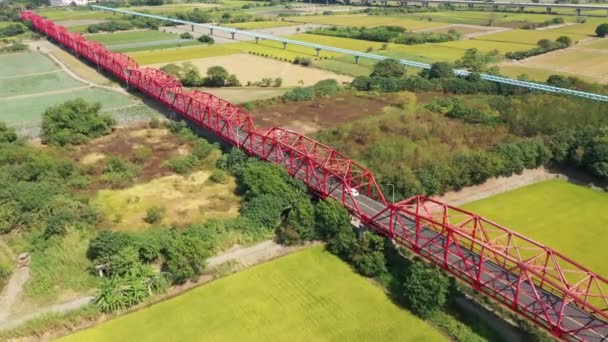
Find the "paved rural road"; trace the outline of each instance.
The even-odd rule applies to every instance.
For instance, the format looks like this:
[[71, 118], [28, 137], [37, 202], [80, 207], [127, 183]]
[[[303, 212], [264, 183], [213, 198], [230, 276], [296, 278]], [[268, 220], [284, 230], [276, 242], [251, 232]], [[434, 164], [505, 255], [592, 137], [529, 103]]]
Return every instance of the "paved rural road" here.
[[[8, 286], [6, 301], [4, 295], [0, 300], [0, 330], [5, 330], [13, 328], [42, 315], [52, 313], [65, 313], [79, 309], [90, 303], [94, 297], [92, 296], [83, 296], [67, 302], [40, 308], [29, 314], [20, 317], [10, 318], [10, 310], [2, 310], [5, 308], [10, 308], [10, 304], [16, 299], [21, 287], [29, 277], [29, 268], [25, 267], [19, 269], [13, 276]], [[267, 240], [248, 247], [237, 246], [219, 255], [207, 259], [207, 267], [212, 268], [229, 261], [235, 261], [245, 267], [251, 266], [261, 262], [275, 258], [289, 252], [298, 249], [280, 245], [271, 240]], [[18, 274], [19, 270], [25, 270]]]

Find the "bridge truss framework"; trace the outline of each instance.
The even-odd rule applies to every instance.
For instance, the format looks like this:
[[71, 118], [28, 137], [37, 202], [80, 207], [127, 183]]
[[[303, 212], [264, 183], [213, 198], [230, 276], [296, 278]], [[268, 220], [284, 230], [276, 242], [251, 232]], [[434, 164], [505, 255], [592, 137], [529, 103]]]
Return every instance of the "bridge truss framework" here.
[[[285, 167], [292, 176], [305, 182], [311, 191], [323, 198], [332, 198], [339, 201], [364, 224], [448, 272], [477, 291], [487, 295], [560, 338], [567, 340], [588, 341], [605, 341], [608, 337], [608, 280], [548, 247], [475, 214], [424, 196], [416, 196], [397, 203], [390, 203], [384, 197], [372, 173], [354, 161], [325, 145], [298, 133], [277, 126], [263, 131], [256, 128], [250, 115], [241, 108], [211, 94], [198, 91], [186, 91], [177, 79], [159, 70], [139, 67], [137, 63], [125, 55], [107, 50], [103, 45], [88, 40], [30, 11], [21, 13], [21, 18], [32, 22], [34, 27], [72, 52], [168, 107], [186, 119], [213, 132], [222, 139], [256, 157]], [[356, 197], [351, 193], [354, 187], [361, 194]]]

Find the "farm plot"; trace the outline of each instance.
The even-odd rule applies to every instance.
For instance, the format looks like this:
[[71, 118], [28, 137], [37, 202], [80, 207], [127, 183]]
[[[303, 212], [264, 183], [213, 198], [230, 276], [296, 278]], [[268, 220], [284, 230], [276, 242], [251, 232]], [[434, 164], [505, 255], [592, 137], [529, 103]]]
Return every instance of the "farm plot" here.
[[578, 47], [583, 48], [594, 49], [607, 50], [608, 52], [608, 38], [603, 38], [605, 39], [599, 39], [584, 43], [578, 46]]
[[234, 23], [228, 24], [224, 26], [231, 27], [245, 30], [254, 29], [259, 29], [279, 27], [293, 26], [297, 24], [292, 22], [284, 21], [253, 21], [255, 22]]
[[[208, 68], [217, 65], [225, 67], [231, 74], [234, 73], [243, 85], [249, 82], [257, 82], [264, 78], [282, 78], [282, 86], [312, 85], [321, 80], [331, 78], [335, 79], [339, 82], [348, 82], [352, 81], [352, 77], [336, 74], [326, 71], [312, 68], [308, 68], [288, 63], [247, 54], [236, 54], [234, 55], [188, 60], [192, 63], [204, 74]], [[159, 64], [152, 66], [158, 68], [165, 64]]]
[[84, 84], [75, 80], [59, 70], [28, 76], [19, 76], [3, 78], [0, 79], [0, 99], [8, 97], [27, 95], [46, 92], [50, 90], [56, 91], [58, 90], [82, 87], [85, 85]]
[[182, 47], [149, 51], [141, 51], [128, 53], [128, 55], [134, 59], [139, 63], [144, 65], [149, 64], [165, 63], [200, 58], [222, 56], [239, 53], [239, 50], [230, 47], [234, 44], [223, 44], [221, 45]]
[[515, 30], [501, 32], [476, 38], [476, 40], [502, 42], [522, 44], [536, 45], [539, 40], [543, 39], [547, 39], [554, 42], [559, 36], [567, 36], [571, 38], [574, 43], [581, 39], [586, 38], [586, 36], [581, 34], [569, 33], [554, 32], [550, 30], [525, 30], [517, 29]]
[[93, 88], [87, 88], [74, 91], [68, 91], [46, 95], [42, 94], [24, 98], [0, 99], [0, 106], [5, 114], [0, 117], [0, 120], [12, 126], [37, 126], [40, 122], [42, 113], [50, 106], [78, 98], [82, 98], [87, 101], [96, 102], [101, 102], [104, 110], [133, 104], [133, 100], [129, 96], [121, 95], [112, 91]]
[[[526, 23], [540, 23], [548, 20], [555, 19], [554, 15], [524, 13], [506, 12], [476, 11], [446, 11], [442, 12], [418, 13], [408, 14], [408, 16], [424, 20], [428, 20], [458, 24], [464, 24], [489, 26], [519, 27]], [[575, 22], [577, 18], [564, 16], [564, 19], [569, 22]]]
[[107, 46], [122, 44], [145, 42], [161, 40], [179, 39], [180, 38], [176, 35], [154, 30], [136, 30], [134, 31], [128, 31], [109, 33], [89, 34], [84, 36], [89, 40], [95, 41]]
[[16, 53], [14, 54], [0, 55], [0, 77], [12, 77], [22, 75], [28, 75], [56, 70], [59, 68], [53, 62], [39, 53]]
[[608, 241], [606, 224], [608, 220], [608, 213], [605, 209], [608, 204], [608, 194], [604, 192], [577, 185], [561, 180], [552, 180], [532, 185], [468, 204], [465, 208], [506, 226], [533, 239], [549, 246], [579, 262], [596, 272], [604, 276], [608, 276], [608, 265], [605, 261], [605, 246]]
[[596, 27], [600, 24], [607, 21], [595, 18], [587, 18], [586, 22], [577, 24], [554, 28], [549, 30], [549, 31], [553, 32], [557, 32], [569, 34], [578, 34], [590, 36], [594, 36]]
[[149, 30], [144, 30], [140, 31], [130, 31], [87, 35], [87, 39], [96, 41], [104, 45], [109, 49], [113, 51], [123, 52], [134, 51], [140, 51], [174, 47], [179, 46], [200, 45], [201, 43], [195, 40], [181, 39], [178, 35], [159, 31]]
[[343, 26], [369, 27], [386, 26], [398, 26], [403, 27], [410, 31], [443, 26], [448, 25], [445, 23], [432, 21], [426, 21], [402, 17], [388, 16], [349, 15], [332, 15], [330, 16], [312, 16], [290, 17], [286, 19], [290, 21]]
[[524, 60], [521, 64], [523, 66], [548, 70], [575, 74], [579, 76], [588, 78], [600, 83], [608, 83], [608, 51], [604, 52], [599, 52], [596, 50], [590, 51], [583, 49], [570, 48], [563, 50], [557, 51]]
[[517, 51], [523, 51], [531, 49], [533, 46], [526, 44], [514, 43], [510, 42], [490, 41], [481, 40], [482, 36], [480, 39], [472, 39], [456, 41], [447, 42], [438, 44], [438, 45], [460, 49], [464, 52], [467, 49], [475, 48], [483, 52], [488, 52], [494, 50], [500, 51], [498, 53], [504, 54], [508, 52]]
[[354, 273], [348, 265], [318, 246], [252, 268], [199, 287], [182, 295], [130, 314], [112, 320], [62, 339], [64, 341], [112, 341], [128, 340], [132, 335], [147, 341], [165, 341], [169, 340], [242, 341], [276, 340], [285, 341], [313, 341], [317, 340], [334, 341], [385, 341], [389, 340], [410, 341], [446, 341], [445, 337], [421, 320], [392, 303], [383, 291], [368, 280]]

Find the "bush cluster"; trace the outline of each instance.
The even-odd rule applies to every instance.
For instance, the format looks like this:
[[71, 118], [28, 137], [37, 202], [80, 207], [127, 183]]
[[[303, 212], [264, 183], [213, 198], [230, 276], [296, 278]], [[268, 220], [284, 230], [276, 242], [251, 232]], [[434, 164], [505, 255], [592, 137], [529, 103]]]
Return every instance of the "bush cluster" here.
[[309, 58], [305, 57], [301, 57], [297, 56], [293, 61], [293, 64], [296, 64], [304, 66], [308, 66], [312, 65], [312, 60]]
[[555, 18], [548, 20], [546, 20], [540, 23], [527, 23], [521, 27], [524, 29], [528, 29], [533, 30], [540, 27], [547, 27], [547, 26], [563, 24], [565, 22], [564, 19], [559, 17], [555, 17]]
[[409, 45], [420, 44], [431, 42], [435, 43], [455, 40], [459, 40], [461, 36], [457, 31], [451, 30], [447, 33], [432, 33], [426, 32], [422, 33], [406, 32], [406, 29], [398, 26], [381, 26], [372, 28], [360, 27], [339, 27], [336, 26], [328, 28], [321, 28], [310, 30], [309, 33], [321, 35], [340, 37], [379, 42], [390, 42]]
[[26, 31], [26, 27], [20, 23], [16, 23], [14, 24], [10, 24], [6, 26], [0, 28], [0, 38], [8, 37], [12, 37], [20, 34], [25, 32]]
[[50, 107], [43, 113], [41, 138], [43, 142], [49, 144], [62, 146], [83, 144], [92, 139], [111, 133], [116, 125], [116, 121], [109, 115], [100, 114], [101, 107], [101, 103], [88, 103], [82, 99], [78, 98]]
[[198, 41], [203, 43], [210, 44], [208, 45], [214, 44], [215, 41], [214, 40], [211, 36], [207, 35], [202, 35], [196, 39], [198, 40]]
[[182, 66], [172, 63], [168, 64], [160, 68], [160, 70], [179, 79], [182, 84], [186, 86], [193, 87], [203, 86], [208, 87], [239, 87], [242, 85], [235, 74], [229, 74], [225, 68], [220, 66], [212, 66], [207, 69], [206, 77], [201, 76], [197, 67], [190, 62], [185, 62], [180, 65]]
[[101, 31], [106, 32], [111, 32], [131, 30], [136, 28], [145, 29], [157, 30], [160, 26], [170, 26], [175, 24], [168, 22], [163, 22], [159, 20], [150, 18], [138, 17], [134, 16], [125, 21], [117, 21], [113, 20], [96, 24], [92, 24], [87, 27], [87, 31], [90, 33], [96, 33]]
[[505, 54], [506, 58], [515, 60], [519, 60], [557, 50], [566, 48], [571, 46], [572, 42], [570, 38], [566, 36], [559, 36], [554, 43], [546, 39], [538, 40], [537, 47], [529, 50], [523, 51], [509, 52]]
[[316, 97], [326, 97], [331, 96], [337, 93], [340, 89], [337, 81], [333, 79], [325, 79], [317, 82], [314, 86], [304, 87], [297, 87], [285, 93], [282, 97], [283, 101], [288, 102], [296, 102], [309, 101]]

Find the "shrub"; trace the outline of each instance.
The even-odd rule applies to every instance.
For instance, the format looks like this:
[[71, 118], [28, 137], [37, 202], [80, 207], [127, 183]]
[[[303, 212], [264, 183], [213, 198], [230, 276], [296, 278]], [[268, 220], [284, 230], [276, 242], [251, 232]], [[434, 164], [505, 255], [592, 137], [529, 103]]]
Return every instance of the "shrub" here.
[[181, 40], [182, 39], [193, 39], [194, 37], [189, 32], [185, 32], [180, 35]]
[[608, 36], [608, 23], [604, 23], [597, 26], [595, 32], [598, 37], [605, 37], [607, 34]]
[[165, 213], [165, 209], [161, 207], [154, 206], [152, 207], [151, 207], [146, 210], [146, 214], [143, 220], [147, 223], [152, 224], [160, 223], [160, 222], [163, 218]]
[[7, 127], [5, 123], [1, 122], [0, 123], [0, 143], [11, 143], [16, 141], [18, 137], [14, 128]]
[[172, 157], [163, 163], [163, 165], [171, 170], [176, 173], [180, 174], [184, 174], [189, 173], [193, 169], [199, 164], [199, 160], [196, 156], [190, 155], [185, 156], [176, 156]]
[[136, 163], [141, 164], [149, 160], [152, 156], [152, 152], [151, 148], [143, 146], [142, 147], [138, 147], [133, 150], [133, 161]]
[[225, 171], [220, 170], [214, 170], [212, 174], [209, 179], [213, 182], [216, 183], [220, 184], [224, 184], [228, 183], [229, 178]]
[[405, 69], [403, 65], [398, 60], [394, 59], [387, 59], [377, 62], [374, 66], [374, 70], [370, 76], [372, 77], [376, 76], [381, 77], [401, 77], [405, 75]]
[[116, 124], [115, 120], [111, 116], [98, 114], [101, 108], [101, 103], [88, 103], [79, 98], [75, 100], [67, 101], [61, 104], [50, 107], [43, 113], [42, 132], [43, 142], [54, 145], [81, 144], [86, 143], [89, 139], [102, 136], [111, 132]]
[[295, 102], [308, 101], [314, 99], [315, 89], [312, 87], [297, 87], [285, 93], [282, 98], [287, 102]]
[[298, 64], [304, 66], [308, 66], [312, 65], [312, 61], [310, 58], [304, 57], [296, 57], [293, 62], [294, 64]]
[[112, 156], [108, 160], [105, 168], [100, 178], [101, 181], [109, 185], [113, 188], [123, 188], [132, 184], [139, 171], [138, 167], [137, 167], [121, 157]]
[[198, 41], [203, 43], [210, 44], [214, 44], [214, 38], [208, 35], [202, 35], [196, 39], [198, 40]]
[[317, 82], [314, 86], [315, 94], [318, 96], [327, 97], [336, 94], [339, 90], [339, 86], [337, 81], [333, 79], [325, 79], [327, 80], [322, 80]]

